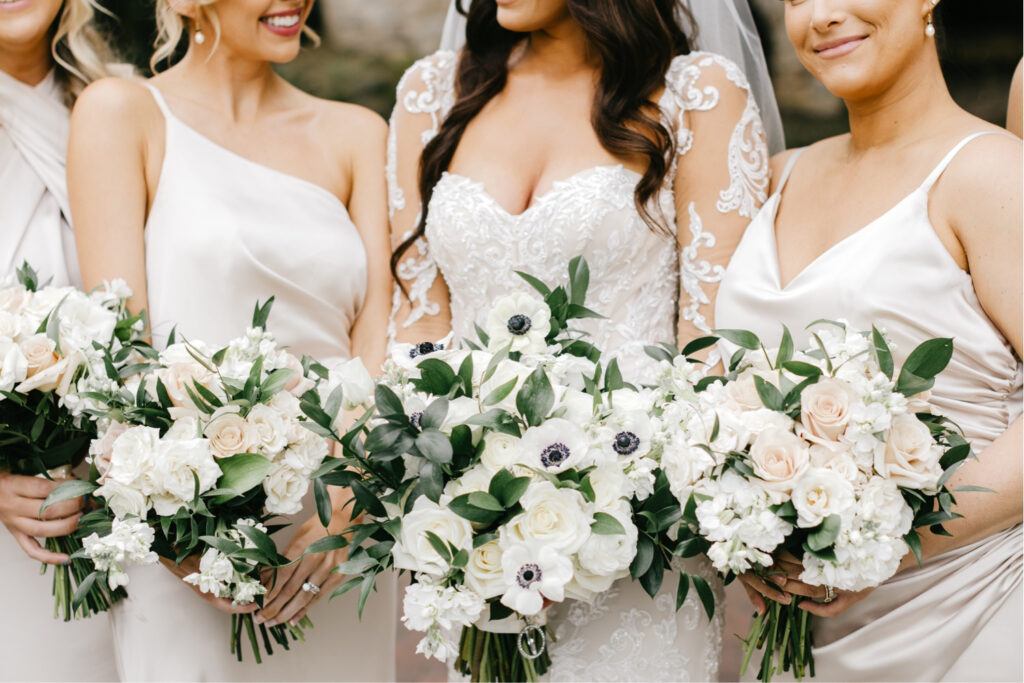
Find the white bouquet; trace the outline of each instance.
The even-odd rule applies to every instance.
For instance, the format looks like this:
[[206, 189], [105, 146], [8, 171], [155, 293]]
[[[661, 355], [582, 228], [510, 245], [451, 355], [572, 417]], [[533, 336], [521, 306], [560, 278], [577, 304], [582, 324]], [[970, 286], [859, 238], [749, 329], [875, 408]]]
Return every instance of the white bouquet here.
[[[803, 561], [801, 582], [853, 592], [877, 586], [895, 574], [904, 556], [912, 551], [920, 557], [920, 543], [916, 528], [926, 527], [943, 534], [942, 523], [956, 518], [953, 494], [943, 485], [972, 450], [952, 424], [934, 412], [928, 402], [928, 390], [952, 357], [952, 340], [931, 339], [913, 351], [897, 374], [885, 336], [876, 328], [869, 333], [851, 330], [842, 322], [818, 321], [827, 325], [812, 334], [816, 346], [796, 353], [788, 329], [778, 350], [768, 351], [753, 333], [728, 329], [717, 333], [740, 347], [731, 360], [728, 378], [707, 378], [693, 400], [678, 404], [676, 446], [665, 451], [660, 462], [689, 529], [683, 541], [688, 553], [703, 552], [727, 580], [745, 572], [756, 572], [770, 582], [776, 554], [785, 550]], [[757, 619], [747, 643], [747, 659], [755, 648], [768, 647], [758, 678], [769, 680], [775, 671], [792, 669], [798, 678], [813, 671], [808, 614], [793, 605], [770, 604], [768, 612]]]
[[[326, 485], [317, 475], [331, 449], [319, 426], [305, 415], [307, 409], [323, 416], [321, 392], [335, 422], [345, 402], [346, 387], [352, 395], [372, 382], [358, 359], [345, 364], [344, 372], [332, 372], [308, 358], [300, 360], [279, 346], [265, 328], [272, 300], [256, 308], [252, 329], [214, 354], [200, 341], [175, 343], [173, 334], [167, 348], [123, 389], [108, 394], [92, 393], [87, 398], [104, 406], [94, 411], [103, 428], [90, 449], [94, 474], [93, 482], [78, 482], [68, 495], [87, 489], [103, 507], [85, 517], [81, 525], [88, 535], [81, 555], [93, 561], [96, 572], [91, 576], [113, 589], [128, 585], [125, 565], [155, 563], [159, 557], [178, 563], [189, 557], [199, 558], [199, 571], [184, 577], [201, 591], [244, 605], [261, 601], [268, 588], [260, 581], [261, 571], [291, 564], [279, 553], [270, 535], [283, 526], [270, 524], [273, 516], [299, 513], [303, 497], [312, 485], [320, 518], [326, 527], [332, 511]], [[259, 626], [259, 640], [251, 613], [233, 617], [230, 649], [241, 661], [243, 633], [248, 636], [257, 662], [261, 661], [260, 640], [271, 655], [271, 639], [287, 650], [290, 639], [300, 639], [311, 624], [306, 618], [298, 625]], [[306, 554], [338, 548], [337, 539], [312, 544]], [[55, 490], [51, 503], [61, 499], [63, 486]]]
[[[97, 426], [84, 416], [89, 404], [78, 392], [118, 389], [121, 371], [129, 368], [136, 350], [146, 348], [138, 339], [144, 324], [141, 316], [131, 316], [126, 307], [131, 294], [123, 281], [115, 281], [88, 293], [72, 287], [44, 286], [28, 263], [19, 268], [17, 282], [0, 288], [0, 469], [17, 474], [63, 480], [72, 476], [72, 469], [83, 461]], [[121, 590], [95, 586], [86, 580], [91, 571], [87, 562], [74, 556], [82, 547], [80, 535], [46, 539], [46, 549], [74, 557], [67, 566], [54, 566], [53, 589], [57, 612], [62, 614], [65, 621], [103, 611], [126, 594]]]

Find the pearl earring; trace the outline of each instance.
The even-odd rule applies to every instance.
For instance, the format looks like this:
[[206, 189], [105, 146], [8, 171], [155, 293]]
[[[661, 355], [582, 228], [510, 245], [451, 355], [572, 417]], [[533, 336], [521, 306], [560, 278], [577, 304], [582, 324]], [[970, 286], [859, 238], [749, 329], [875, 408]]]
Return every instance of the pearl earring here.
[[206, 39], [205, 35], [200, 29], [196, 29], [194, 36], [195, 43], [200, 45], [204, 43]]
[[925, 35], [930, 38], [934, 37], [936, 33], [935, 27], [934, 26], [932, 13], [929, 13], [927, 20], [927, 24], [925, 30]]

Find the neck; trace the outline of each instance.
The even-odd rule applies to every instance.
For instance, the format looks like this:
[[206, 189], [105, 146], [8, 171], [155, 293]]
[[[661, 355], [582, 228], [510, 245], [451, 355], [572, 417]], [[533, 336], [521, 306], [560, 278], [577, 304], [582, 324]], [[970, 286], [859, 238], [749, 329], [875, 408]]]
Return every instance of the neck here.
[[597, 65], [597, 60], [588, 42], [582, 27], [567, 15], [563, 20], [547, 28], [531, 33], [527, 51], [524, 58], [549, 75], [557, 77], [571, 76], [583, 71], [593, 70]]
[[50, 36], [46, 34], [30, 45], [8, 46], [0, 46], [0, 70], [6, 73], [15, 79], [31, 86], [37, 85], [43, 81], [54, 65], [50, 50], [49, 40]]
[[211, 45], [198, 45], [193, 43], [183, 59], [173, 68], [189, 83], [190, 97], [203, 103], [206, 107], [223, 115], [233, 122], [251, 120], [256, 117], [266, 97], [278, 81], [269, 62], [237, 57], [221, 44], [215, 51]]
[[902, 70], [897, 80], [882, 92], [862, 99], [846, 100], [849, 117], [852, 144], [855, 150], [863, 150], [886, 145], [898, 140], [910, 140], [922, 138], [932, 132], [958, 108], [951, 96], [942, 74], [937, 55], [930, 55], [910, 68]]

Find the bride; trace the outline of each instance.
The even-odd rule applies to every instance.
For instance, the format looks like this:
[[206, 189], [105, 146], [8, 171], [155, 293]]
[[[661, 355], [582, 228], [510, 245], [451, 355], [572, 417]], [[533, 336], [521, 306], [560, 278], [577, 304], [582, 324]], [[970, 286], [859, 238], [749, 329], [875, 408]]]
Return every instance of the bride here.
[[[569, 259], [582, 253], [593, 273], [587, 305], [608, 317], [587, 326], [596, 344], [618, 359], [628, 379], [650, 382], [654, 368], [642, 349], [655, 341], [683, 342], [713, 327], [713, 303], [720, 274], [750, 219], [765, 200], [768, 183], [768, 144], [757, 104], [742, 69], [720, 55], [694, 51], [693, 36], [679, 25], [677, 0], [474, 0], [467, 5], [466, 48], [459, 53], [444, 49], [414, 64], [401, 81], [389, 140], [388, 177], [395, 252], [391, 263], [404, 291], [396, 293], [395, 336], [406, 341], [471, 337], [475, 321], [482, 323], [491, 301], [511, 290], [529, 290], [515, 271], [524, 271], [550, 282], [564, 279]], [[548, 622], [554, 633], [551, 675], [555, 680], [709, 680], [717, 677], [722, 631], [721, 611], [710, 622], [693, 596], [676, 613], [673, 581], [652, 601], [635, 582], [621, 581], [590, 604], [571, 602], [552, 608]], [[685, 568], [714, 582], [711, 567], [693, 560]]]

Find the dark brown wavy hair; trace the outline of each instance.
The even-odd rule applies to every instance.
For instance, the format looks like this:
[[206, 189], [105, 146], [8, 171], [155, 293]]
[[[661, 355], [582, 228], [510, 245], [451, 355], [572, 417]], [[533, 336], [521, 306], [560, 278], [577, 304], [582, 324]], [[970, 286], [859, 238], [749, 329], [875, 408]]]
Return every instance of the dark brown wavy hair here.
[[[664, 79], [674, 57], [691, 52], [694, 40], [680, 26], [677, 0], [566, 0], [569, 13], [583, 29], [590, 46], [601, 60], [601, 73], [590, 120], [602, 146], [616, 157], [647, 157], [647, 167], [635, 191], [635, 204], [645, 222], [654, 230], [667, 230], [649, 206], [666, 179], [677, 144], [671, 131], [664, 126], [652, 98], [664, 85]], [[449, 166], [468, 125], [494, 97], [505, 88], [513, 49], [529, 35], [504, 29], [497, 20], [496, 0], [470, 0], [468, 11], [459, 0], [457, 10], [467, 18], [466, 44], [459, 61], [456, 79], [456, 102], [434, 138], [423, 148], [418, 179], [423, 211], [415, 232], [394, 251], [391, 270], [396, 274], [398, 262], [415, 241], [424, 234], [430, 201], [436, 185]], [[686, 16], [687, 25], [693, 27], [692, 17]]]

